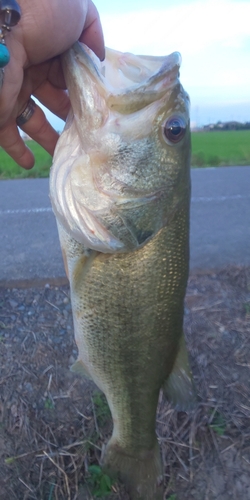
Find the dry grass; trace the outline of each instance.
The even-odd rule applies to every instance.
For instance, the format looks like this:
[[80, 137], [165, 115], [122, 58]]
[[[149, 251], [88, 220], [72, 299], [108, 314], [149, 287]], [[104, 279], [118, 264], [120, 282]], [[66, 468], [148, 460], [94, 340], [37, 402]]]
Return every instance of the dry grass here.
[[[95, 498], [91, 492], [95, 478], [89, 467], [93, 464], [99, 464], [102, 446], [111, 432], [111, 422], [106, 403], [92, 385], [70, 373], [68, 368], [76, 351], [71, 335], [62, 336], [58, 342], [58, 330], [72, 330], [72, 320], [70, 310], [65, 314], [68, 291], [66, 287], [58, 289], [51, 287], [46, 289], [38, 289], [1, 291], [0, 304], [0, 360], [1, 364], [0, 381], [1, 392], [0, 407], [0, 499], [45, 500], [79, 500]], [[176, 412], [160, 397], [157, 419], [157, 431], [163, 454], [165, 497], [177, 500], [207, 500], [250, 499], [250, 432], [249, 428], [250, 408], [250, 363], [250, 269], [232, 268], [216, 274], [190, 276], [186, 302], [185, 328], [199, 400], [196, 410], [189, 414]], [[128, 496], [118, 484], [112, 484], [112, 493], [106, 498], [128, 500]], [[97, 481], [93, 491], [99, 491]]]

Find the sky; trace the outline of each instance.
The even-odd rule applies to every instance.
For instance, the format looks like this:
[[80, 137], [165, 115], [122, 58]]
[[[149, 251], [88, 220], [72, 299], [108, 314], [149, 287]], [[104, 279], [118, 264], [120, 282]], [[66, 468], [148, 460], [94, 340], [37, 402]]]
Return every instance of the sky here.
[[[180, 71], [180, 81], [189, 94], [191, 99], [191, 122], [193, 126], [201, 126], [213, 122], [235, 120], [244, 122], [250, 120], [250, 0], [125, 0], [96, 0], [95, 3], [99, 11], [104, 32], [106, 46], [120, 51], [151, 55], [166, 55], [178, 50], [182, 56], [182, 65]], [[55, 123], [51, 120], [56, 129], [62, 127]]]

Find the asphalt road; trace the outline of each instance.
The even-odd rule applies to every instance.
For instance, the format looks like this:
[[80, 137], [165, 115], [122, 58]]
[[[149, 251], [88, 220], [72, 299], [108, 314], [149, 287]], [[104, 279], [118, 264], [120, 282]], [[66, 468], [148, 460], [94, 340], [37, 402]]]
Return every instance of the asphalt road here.
[[[204, 270], [221, 268], [231, 264], [250, 265], [250, 167], [222, 167], [224, 168], [200, 169], [192, 169], [191, 234], [190, 238], [191, 256], [190, 262], [191, 270]], [[48, 193], [48, 179], [29, 179], [25, 180], [0, 181], [0, 226], [1, 230], [0, 247], [0, 286], [13, 285], [17, 282], [27, 283], [37, 281], [61, 282], [65, 281], [65, 276], [54, 216], [51, 209]]]

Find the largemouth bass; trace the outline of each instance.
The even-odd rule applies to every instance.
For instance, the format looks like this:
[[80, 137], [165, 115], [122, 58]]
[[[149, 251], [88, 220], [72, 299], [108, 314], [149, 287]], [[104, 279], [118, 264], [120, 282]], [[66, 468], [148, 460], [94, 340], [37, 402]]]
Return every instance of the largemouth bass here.
[[188, 273], [189, 250], [190, 159], [189, 98], [179, 82], [180, 54], [174, 53], [165, 57], [136, 56], [107, 49], [105, 62], [101, 63], [91, 50], [81, 44], [75, 44], [63, 57], [63, 66], [72, 107], [66, 126], [58, 142], [50, 178], [50, 195], [57, 222], [65, 267], [70, 283], [75, 336], [79, 352], [78, 359], [72, 369], [91, 377], [106, 396], [113, 417], [113, 434], [105, 449], [102, 463], [110, 472], [118, 472], [130, 491], [132, 499], [154, 500], [163, 496], [160, 480], [162, 472], [159, 448], [155, 431], [155, 420], [159, 391], [163, 388], [168, 398], [181, 409], [186, 409], [195, 399], [183, 333], [183, 305]]

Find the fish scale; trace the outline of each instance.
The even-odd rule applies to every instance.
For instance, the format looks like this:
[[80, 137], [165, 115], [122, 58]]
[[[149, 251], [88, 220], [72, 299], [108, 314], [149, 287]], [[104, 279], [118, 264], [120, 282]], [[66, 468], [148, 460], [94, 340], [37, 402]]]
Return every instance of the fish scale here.
[[[90, 115], [91, 146], [85, 156], [81, 155], [75, 170], [74, 165], [77, 145], [84, 149], [84, 127], [88, 125], [89, 104], [85, 106], [86, 122], [78, 128], [70, 122], [59, 140], [51, 173], [50, 186], [51, 201], [57, 218], [59, 235], [66, 270], [70, 284], [75, 336], [79, 357], [71, 369], [91, 378], [106, 395], [113, 419], [113, 432], [102, 457], [103, 468], [111, 474], [118, 473], [129, 490], [132, 500], [163, 499], [161, 458], [155, 431], [156, 410], [161, 387], [169, 399], [179, 408], [185, 409], [194, 403], [195, 397], [183, 334], [183, 319], [184, 299], [188, 274], [189, 242], [190, 175], [189, 171], [190, 143], [187, 96], [181, 87], [176, 72], [176, 84], [171, 92], [167, 88], [165, 102], [162, 96], [163, 90], [159, 89], [160, 99], [153, 94], [154, 113], [147, 113], [149, 97], [147, 92], [144, 112], [141, 98], [138, 107], [139, 119], [145, 111], [146, 129], [134, 134], [132, 128], [130, 144], [125, 153], [124, 144], [127, 140], [127, 123], [124, 138], [121, 115], [119, 132], [114, 143], [108, 139], [114, 122], [110, 109], [110, 123], [97, 124]], [[94, 56], [85, 46], [80, 50], [78, 46], [66, 54], [64, 64], [65, 75], [73, 108], [73, 121], [81, 118], [84, 111], [84, 86], [93, 80], [93, 100], [99, 84], [103, 98], [105, 82], [99, 66]], [[174, 143], [167, 142], [162, 133], [176, 106], [177, 124], [185, 122], [186, 130], [167, 134]], [[162, 78], [165, 87], [164, 67], [169, 72], [173, 60], [172, 86], [176, 58], [171, 55], [169, 65], [159, 58], [159, 67], [155, 77], [158, 89]], [[81, 220], [81, 204], [91, 214], [92, 226]], [[88, 79], [79, 81], [79, 59], [81, 54], [84, 71], [88, 73]], [[67, 157], [60, 153], [66, 144], [72, 147], [72, 161], [70, 147]], [[107, 141], [101, 146], [98, 138], [107, 130]], [[128, 93], [134, 116], [136, 99], [131, 97], [131, 88]], [[64, 204], [60, 204], [59, 189], [65, 189]], [[78, 212], [75, 218], [75, 186], [77, 186]], [[117, 146], [119, 141], [123, 152], [120, 165]], [[107, 97], [101, 101], [109, 103], [110, 87], [107, 83]], [[84, 180], [88, 174], [88, 192], [86, 197]], [[148, 78], [150, 88], [154, 82], [154, 72]], [[126, 93], [122, 88], [122, 113]], [[101, 200], [98, 209], [98, 196], [105, 196], [105, 203]], [[117, 94], [115, 114], [120, 109]], [[113, 235], [120, 244], [112, 246]], [[126, 83], [130, 65], [126, 64]], [[101, 172], [109, 172], [108, 176], [101, 178]], [[81, 98], [81, 107], [73, 105]], [[176, 133], [181, 133], [176, 147]], [[101, 182], [95, 185], [96, 174]], [[156, 185], [160, 190], [160, 195], [155, 192]], [[136, 128], [136, 115], [132, 121]], [[129, 55], [128, 61], [133, 61], [133, 56]], [[107, 108], [102, 113], [107, 117]], [[94, 172], [92, 179], [90, 165]], [[94, 197], [91, 203], [91, 189]], [[149, 68], [153, 61], [149, 58]], [[136, 192], [140, 185], [140, 195]]]

